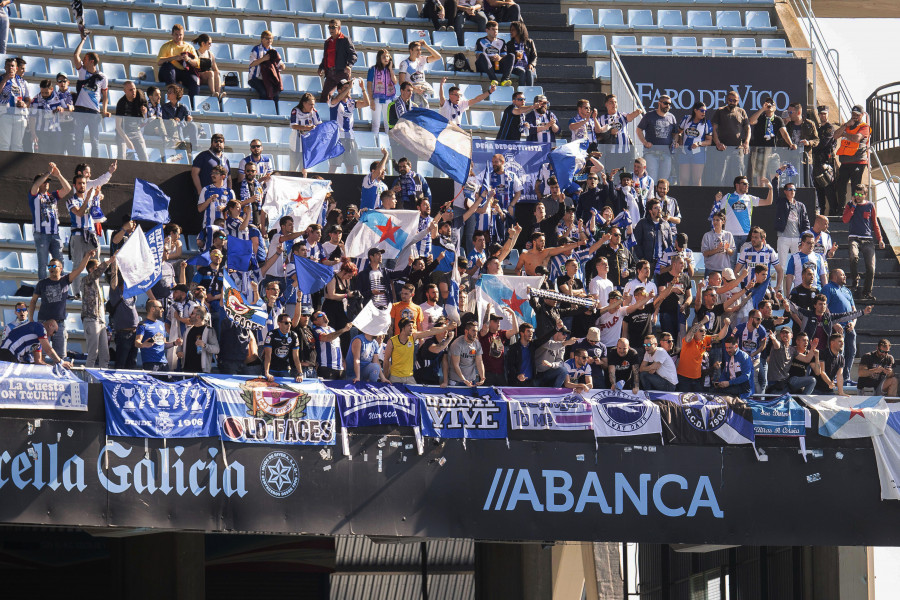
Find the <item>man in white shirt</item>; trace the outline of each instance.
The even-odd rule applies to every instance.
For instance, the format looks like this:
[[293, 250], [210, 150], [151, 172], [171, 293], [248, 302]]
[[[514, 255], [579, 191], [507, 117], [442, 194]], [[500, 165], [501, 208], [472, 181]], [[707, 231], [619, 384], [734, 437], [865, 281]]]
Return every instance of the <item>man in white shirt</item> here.
[[608, 304], [609, 294], [614, 290], [614, 286], [607, 276], [609, 269], [608, 260], [604, 257], [600, 257], [596, 262], [596, 276], [590, 280], [589, 288], [589, 292], [591, 296], [600, 301], [602, 308]]
[[424, 316], [421, 328], [422, 331], [427, 331], [434, 326], [438, 319], [444, 317], [444, 309], [442, 305], [437, 304], [439, 294], [437, 285], [430, 283], [425, 286], [425, 303], [419, 304]]
[[444, 90], [444, 85], [448, 81], [445, 76], [441, 81], [439, 92], [440, 107], [439, 112], [453, 124], [460, 125], [462, 114], [472, 106], [486, 99], [495, 91], [496, 87], [493, 85], [485, 92], [471, 100], [462, 99], [459, 86], [451, 86], [448, 91], [448, 97], [445, 99]]
[[656, 337], [651, 334], [644, 337], [644, 346], [645, 354], [639, 370], [640, 385], [642, 390], [663, 391], [675, 391], [678, 380], [677, 370], [672, 358], [667, 351], [658, 346]]

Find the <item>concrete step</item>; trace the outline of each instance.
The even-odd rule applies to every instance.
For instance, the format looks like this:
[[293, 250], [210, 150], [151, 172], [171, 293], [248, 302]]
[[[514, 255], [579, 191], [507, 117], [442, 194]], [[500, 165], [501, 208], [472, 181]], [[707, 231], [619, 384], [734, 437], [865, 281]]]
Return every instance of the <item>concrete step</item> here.
[[[895, 273], [900, 271], [900, 264], [890, 251], [876, 251], [876, 273]], [[849, 274], [850, 260], [844, 253], [839, 251], [839, 255], [828, 260], [828, 265], [830, 269], [840, 268]], [[862, 271], [863, 265], [858, 268]]]

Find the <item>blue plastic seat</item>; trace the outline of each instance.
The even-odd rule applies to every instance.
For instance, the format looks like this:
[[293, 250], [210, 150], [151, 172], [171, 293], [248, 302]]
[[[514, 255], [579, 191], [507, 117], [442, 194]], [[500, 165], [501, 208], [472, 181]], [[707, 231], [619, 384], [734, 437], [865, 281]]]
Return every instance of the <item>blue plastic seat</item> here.
[[166, 40], [158, 39], [150, 39], [149, 42], [151, 54], [158, 55], [161, 48], [166, 42]]
[[247, 140], [252, 140], [257, 139], [264, 143], [268, 143], [269, 141], [268, 127], [259, 125], [243, 125], [244, 135]]
[[[196, 96], [194, 102], [195, 111], [206, 113], [219, 113], [221, 112], [218, 99], [214, 97], [204, 96]], [[229, 98], [228, 100], [233, 100], [233, 98]], [[187, 96], [184, 97], [186, 100]]]
[[611, 77], [611, 70], [610, 61], [606, 60], [600, 61], [599, 60], [594, 62], [594, 77], [596, 78], [607, 79]]
[[[67, 42], [68, 48], [76, 48], [81, 40], [79, 33], [66, 33], [65, 35]], [[94, 36], [90, 36], [84, 40], [83, 50], [93, 50], [93, 45], [91, 39]]]
[[248, 44], [231, 44], [233, 59], [241, 61], [250, 62], [250, 53], [255, 44], [252, 45]]
[[[297, 78], [297, 85], [298, 91], [317, 93], [322, 92], [322, 81], [318, 76], [298, 75]], [[328, 110], [323, 114], [328, 114]]]
[[49, 73], [47, 66], [46, 59], [42, 57], [24, 56], [22, 57], [26, 62], [26, 72], [39, 73]]
[[348, 15], [367, 16], [368, 14], [364, 1], [360, 0], [344, 0], [342, 13]]
[[731, 54], [730, 50], [729, 50], [727, 41], [723, 38], [712, 38], [704, 37], [702, 40], [701, 45], [703, 49], [703, 56], [727, 56]]
[[478, 40], [486, 35], [482, 32], [465, 31], [464, 36], [464, 47], [473, 51]]
[[606, 35], [598, 34], [587, 34], [582, 36], [581, 41], [582, 50], [586, 52], [608, 52], [607, 39]]
[[289, 64], [304, 65], [312, 64], [312, 60], [310, 50], [307, 48], [299, 48], [289, 47], [285, 49], [286, 53], [287, 61]]
[[188, 7], [201, 7], [206, 8], [207, 6], [206, 0], [181, 0], [181, 5]]
[[601, 29], [626, 29], [624, 21], [623, 11], [620, 9], [598, 9], [598, 23]]
[[[27, 20], [36, 20], [41, 21], [45, 20], [43, 8], [42, 6], [23, 4], [19, 4], [17, 7], [19, 18]], [[68, 15], [66, 21], [70, 20]]]
[[188, 31], [199, 33], [209, 33], [214, 31], [211, 17], [188, 16], [187, 21], [187, 27]]
[[149, 54], [149, 48], [146, 39], [128, 36], [122, 37], [122, 51], [138, 54]]
[[38, 32], [33, 30], [16, 29], [14, 30], [16, 43], [20, 45], [25, 45], [38, 47], [42, 44], [39, 39]]
[[154, 30], [158, 29], [156, 15], [153, 13], [143, 13], [135, 12], [131, 14], [132, 22], [132, 26], [137, 29], [150, 29]]
[[225, 43], [213, 43], [210, 50], [217, 60], [232, 60], [231, 48], [229, 44]]
[[8, 252], [0, 252], [0, 267], [7, 269], [21, 269], [19, 257], [19, 253], [14, 251], [10, 251]]
[[268, 23], [266, 21], [260, 20], [245, 19], [243, 22], [244, 34], [253, 36], [258, 38], [263, 32], [269, 29]]
[[536, 96], [545, 94], [544, 93], [542, 86], [518, 86], [517, 91], [523, 93], [526, 99], [526, 103], [531, 100]]
[[[399, 46], [407, 46], [407, 42], [404, 40], [403, 31], [404, 30], [391, 28], [383, 27], [379, 29], [380, 42], [383, 44]], [[395, 63], [399, 64], [399, 60], [394, 62], [397, 62]]]
[[324, 39], [321, 25], [317, 24], [297, 24], [297, 37], [301, 39], [316, 41], [323, 41]]
[[239, 20], [232, 18], [223, 18], [217, 17], [215, 20], [215, 32], [219, 34], [239, 35], [242, 33]]
[[85, 25], [90, 27], [93, 26], [99, 26], [100, 22], [98, 13], [96, 9], [85, 9], [83, 12], [83, 16]]
[[104, 10], [104, 24], [108, 26], [117, 27], [130, 27], [130, 23], [128, 13], [124, 11]]
[[644, 54], [667, 54], [668, 50], [664, 47], [668, 45], [666, 38], [663, 36], [642, 36], [641, 41], [642, 50]]
[[758, 55], [759, 51], [754, 48], [757, 46], [756, 40], [752, 38], [733, 38], [731, 46], [734, 50], [734, 56], [751, 56]]
[[357, 43], [378, 44], [378, 37], [374, 27], [352, 26], [352, 38], [356, 44]]
[[585, 8], [569, 8], [568, 16], [570, 25], [586, 25], [590, 26], [594, 25], [593, 10]]
[[215, 8], [233, 8], [233, 4], [232, 0], [209, 0], [209, 6]]
[[246, 100], [242, 98], [227, 98], [222, 101], [222, 112], [226, 113], [245, 114], [249, 114]]
[[261, 9], [269, 11], [288, 11], [287, 5], [285, 0], [262, 0], [261, 5]]
[[719, 29], [743, 29], [744, 27], [741, 18], [741, 13], [738, 11], [716, 11], [716, 24]]
[[[21, 262], [22, 268], [30, 272], [37, 273], [38, 266], [37, 263], [37, 257], [36, 253], [30, 252], [24, 252], [19, 254], [19, 259]], [[60, 226], [60, 236], [62, 240], [68, 240], [70, 233], [68, 232], [64, 234]], [[70, 269], [63, 269], [68, 272]], [[66, 230], [71, 230], [67, 226]]]
[[653, 18], [652, 11], [643, 9], [630, 9], [628, 12], [628, 27], [635, 29], [651, 29], [656, 27]]
[[437, 48], [457, 48], [457, 40], [455, 32], [449, 31], [440, 32], [439, 30], [432, 33], [433, 41], [433, 45]]
[[699, 50], [690, 47], [695, 47], [698, 45], [695, 37], [691, 36], [672, 36], [672, 45], [675, 46], [674, 54], [679, 55], [694, 55], [699, 54]]
[[690, 29], [711, 31], [716, 29], [712, 22], [711, 12], [706, 10], [689, 10], [687, 14], [687, 24]]
[[271, 100], [255, 98], [250, 100], [250, 109], [253, 114], [258, 115], [274, 115], [278, 114], [275, 102]]
[[46, 6], [45, 9], [47, 21], [61, 23], [70, 22], [72, 18], [68, 7], [60, 6]]
[[272, 21], [271, 26], [271, 30], [274, 35], [279, 38], [296, 38], [297, 36], [293, 23], [284, 21]]
[[430, 44], [432, 43], [429, 31], [422, 29], [423, 30], [415, 29], [406, 29], [406, 40], [409, 44], [414, 41], [421, 41], [423, 40]]
[[23, 241], [24, 239], [21, 229], [17, 223], [0, 223], [0, 240], [5, 241]]
[[371, 16], [383, 19], [394, 19], [394, 15], [392, 5], [388, 2], [380, 2], [370, 1], [368, 7], [370, 17]]
[[497, 127], [493, 111], [475, 110], [473, 111], [469, 111], [470, 119], [470, 124], [478, 128], [489, 127]]
[[684, 28], [682, 12], [679, 10], [664, 9], [666, 10], [659, 10], [657, 15], [658, 25], [661, 28]]
[[[297, 106], [297, 102], [289, 100], [279, 100], [277, 104], [278, 115], [279, 114], [283, 116], [290, 116], [293, 108]], [[291, 131], [288, 127], [288, 134]]]
[[177, 24], [183, 27], [185, 26], [183, 15], [159, 14], [159, 28], [165, 31], [171, 31], [173, 27]]
[[412, 3], [394, 3], [394, 13], [397, 18], [406, 19], [420, 19], [418, 6]]
[[288, 0], [288, 7], [291, 12], [305, 12], [309, 13], [313, 12], [312, 0]]
[[234, 0], [234, 7], [241, 9], [248, 12], [260, 12], [261, 10], [259, 0]]
[[761, 52], [766, 56], [781, 57], [791, 56], [791, 53], [787, 51], [787, 45], [785, 40], [780, 38], [765, 38], [761, 40], [761, 47], [765, 49]]
[[101, 52], [119, 52], [118, 42], [118, 38], [114, 36], [98, 35], [93, 35], [93, 40], [94, 50]]
[[619, 54], [631, 54], [638, 53], [636, 37], [628, 35], [613, 35], [612, 37], [611, 44]]
[[62, 73], [71, 77], [75, 76], [75, 71], [69, 59], [50, 58], [48, 61], [49, 73]]
[[315, 0], [315, 12], [325, 15], [326, 14], [341, 14], [341, 10], [339, 5], [338, 0]]
[[[494, 93], [490, 97], [490, 102], [497, 103], [507, 104], [512, 103], [513, 89], [511, 86], [502, 86], [496, 88]], [[478, 95], [482, 93], [479, 86], [474, 95]], [[526, 104], [531, 104], [532, 99], [526, 97]]]
[[776, 27], [772, 26], [769, 11], [747, 11], [745, 14], [745, 20], [747, 28], [752, 30], [769, 32], [776, 30]]
[[[242, 143], [244, 139], [242, 134], [241, 127], [235, 124], [225, 124], [217, 123], [213, 125], [213, 131], [217, 133], [221, 133], [225, 136], [226, 144], [230, 141], [232, 146], [236, 143]], [[243, 157], [243, 155], [237, 155], [237, 162], [235, 162], [229, 157], [233, 164], [237, 164]]]

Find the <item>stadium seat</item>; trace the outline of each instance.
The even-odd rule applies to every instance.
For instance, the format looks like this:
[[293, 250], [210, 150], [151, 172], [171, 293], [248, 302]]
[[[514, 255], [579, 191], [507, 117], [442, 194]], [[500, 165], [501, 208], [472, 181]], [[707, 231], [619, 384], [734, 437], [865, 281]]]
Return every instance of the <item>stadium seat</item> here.
[[[502, 86], [495, 89], [495, 92], [490, 97], [490, 102], [506, 104], [512, 103], [513, 89], [511, 86]], [[532, 102], [532, 98], [526, 98], [526, 104], [530, 104]], [[475, 95], [481, 94], [481, 90], [479, 89]]]
[[0, 267], [7, 269], [17, 269], [21, 268], [19, 258], [19, 253], [14, 251], [7, 251], [5, 252], [0, 252]]
[[464, 47], [473, 51], [478, 40], [486, 35], [482, 32], [476, 32], [468, 31], [464, 33]]
[[83, 12], [83, 16], [85, 25], [90, 27], [95, 26], [99, 26], [100, 22], [98, 13], [96, 9], [85, 9]]
[[[399, 47], [407, 47], [408, 45], [403, 36], [403, 30], [399, 29], [383, 27], [379, 29], [380, 40], [382, 44]], [[403, 59], [398, 57], [395, 61], [396, 65]]]
[[679, 36], [672, 36], [672, 45], [675, 46], [674, 54], [679, 55], [694, 55], [699, 54], [699, 50], [692, 48], [697, 46], [697, 41], [695, 37]]
[[360, 0], [344, 0], [342, 13], [344, 14], [362, 16], [367, 16], [368, 14], [364, 1]]
[[153, 13], [142, 13], [134, 12], [131, 17], [132, 19], [132, 26], [137, 29], [149, 29], [154, 30], [158, 29], [156, 15]]
[[187, 21], [187, 30], [194, 33], [206, 33], [208, 34], [214, 31], [211, 18], [210, 17], [188, 16]]
[[773, 57], [786, 57], [791, 56], [791, 53], [787, 51], [786, 41], [784, 39], [776, 38], [763, 38], [760, 45], [763, 49], [763, 55]]
[[159, 16], [159, 25], [162, 30], [170, 32], [176, 23], [183, 27], [185, 25], [183, 15], [161, 14]]
[[611, 77], [611, 68], [610, 61], [605, 60], [603, 61], [595, 61], [594, 66], [594, 77], [599, 78], [606, 79]]
[[[378, 44], [378, 36], [374, 27], [352, 26], [352, 38], [355, 43]], [[381, 43], [390, 43], [384, 41]]]
[[[33, 20], [41, 21], [45, 20], [43, 7], [34, 5], [21, 4], [17, 7], [19, 18], [27, 20]], [[70, 20], [70, 18], [67, 14], [66, 21]]]
[[[21, 268], [27, 271], [36, 273], [38, 268], [36, 253], [30, 252], [24, 252], [18, 255], [18, 257], [21, 262]], [[64, 237], [62, 231], [59, 232], [62, 240], [68, 240], [68, 232]]]
[[231, 44], [233, 59], [250, 63], [250, 53], [255, 44], [252, 45], [248, 44]]
[[278, 114], [289, 117], [293, 109], [293, 108], [297, 106], [298, 102], [287, 100], [280, 100], [277, 104], [278, 108]]
[[747, 28], [757, 31], [774, 32], [777, 28], [771, 25], [770, 15], [768, 11], [747, 11], [745, 14], [746, 24]]
[[[194, 101], [195, 111], [207, 113], [213, 112], [217, 113], [222, 112], [219, 105], [219, 101], [216, 97], [197, 96]], [[227, 100], [234, 100], [232, 97]]]
[[394, 3], [394, 13], [397, 18], [409, 20], [410, 19], [420, 19], [419, 10], [415, 3]]
[[274, 101], [263, 99], [254, 98], [250, 100], [250, 109], [253, 114], [258, 115], [274, 115], [278, 114], [278, 110]]
[[93, 49], [99, 52], [119, 52], [118, 42], [118, 38], [114, 36], [100, 35], [93, 35]]
[[379, 2], [371, 1], [368, 7], [370, 16], [377, 17], [383, 19], [394, 19], [394, 16], [392, 6], [389, 2]]
[[701, 45], [703, 49], [703, 56], [726, 56], [731, 54], [730, 49], [729, 51], [727, 41], [723, 38], [712, 38], [704, 37], [702, 40]]
[[294, 12], [302, 12], [313, 13], [312, 0], [288, 0], [288, 7], [289, 11]]
[[128, 36], [124, 36], [122, 39], [122, 51], [137, 54], [149, 54], [149, 48], [146, 39]]
[[41, 45], [37, 31], [24, 29], [14, 30], [16, 43], [20, 45], [25, 45], [29, 46], [40, 47]]
[[682, 13], [680, 10], [675, 10], [667, 9], [665, 10], [659, 10], [657, 17], [659, 28], [684, 28]]
[[518, 86], [517, 91], [522, 92], [526, 99], [526, 104], [529, 100], [533, 100], [534, 97], [538, 95], [543, 95], [544, 93], [542, 86]]
[[68, 332], [83, 332], [84, 328], [81, 316], [81, 314], [77, 313], [71, 313], [71, 312], [66, 314], [65, 327]]
[[231, 60], [233, 59], [230, 45], [226, 43], [214, 43], [211, 47], [211, 51], [217, 60]]
[[287, 59], [288, 64], [305, 65], [313, 64], [310, 51], [308, 48], [301, 48], [289, 47], [285, 49]]
[[246, 12], [260, 12], [261, 10], [259, 0], [234, 0], [234, 7], [240, 9], [244, 10]]
[[490, 127], [497, 127], [493, 111], [475, 110], [473, 111], [469, 111], [470, 119], [470, 124], [477, 128]]
[[712, 23], [712, 19], [710, 11], [704, 10], [689, 10], [687, 14], [687, 24], [690, 29], [712, 31], [717, 28]]
[[324, 41], [323, 31], [321, 25], [317, 24], [297, 24], [297, 38], [314, 41]]
[[75, 76], [75, 71], [69, 59], [50, 58], [48, 61], [49, 73], [63, 73], [70, 76]]
[[17, 223], [0, 223], [0, 241], [4, 241], [9, 242], [22, 241], [24, 240], [21, 229]]
[[656, 28], [653, 19], [652, 11], [643, 9], [636, 10], [632, 9], [628, 11], [628, 27], [635, 29], [651, 29]]
[[128, 13], [123, 11], [104, 10], [104, 23], [106, 26], [117, 27], [130, 27], [130, 23]]
[[628, 29], [624, 22], [623, 11], [620, 9], [598, 9], [598, 23], [601, 29]]
[[322, 81], [318, 76], [298, 75], [297, 78], [297, 89], [304, 92], [311, 92], [317, 94], [322, 91]]
[[315, 11], [323, 15], [330, 14], [341, 14], [341, 10], [339, 5], [338, 0], [315, 0]]
[[269, 11], [287, 11], [288, 9], [287, 5], [285, 0], [262, 0], [261, 5], [262, 10]]
[[238, 19], [230, 18], [215, 18], [215, 32], [219, 34], [241, 35], [240, 21]]
[[222, 112], [226, 113], [249, 114], [246, 100], [242, 98], [227, 98], [222, 101]]
[[279, 38], [296, 38], [297, 36], [293, 23], [284, 21], [272, 21], [271, 25], [272, 29], [271, 30], [274, 35]]
[[189, 7], [207, 7], [206, 0], [182, 0], [181, 5]]
[[213, 8], [233, 8], [233, 4], [232, 0], [209, 0], [209, 6]]
[[642, 50], [644, 54], [667, 54], [669, 51], [664, 47], [668, 45], [666, 38], [663, 36], [642, 36], [641, 40]]
[[719, 29], [731, 30], [736, 29], [743, 29], [744, 27], [741, 18], [741, 13], [738, 11], [716, 11], [716, 24]]
[[262, 32], [269, 29], [268, 23], [261, 20], [257, 20], [245, 19], [243, 22], [244, 34], [259, 38]]
[[289, 74], [283, 74], [282, 77], [283, 91], [297, 91], [294, 76]]
[[40, 73], [48, 73], [46, 59], [42, 57], [24, 56], [21, 58], [25, 59], [27, 65], [26, 70], [27, 72]]
[[25, 241], [34, 241], [33, 228], [33, 223], [23, 223], [23, 228], [22, 226], [24, 238]]
[[586, 25], [590, 26], [594, 25], [593, 10], [586, 8], [569, 8], [568, 16], [570, 25]]
[[406, 42], [410, 43], [414, 41], [420, 41], [425, 40], [429, 45], [432, 41], [428, 30], [420, 29], [406, 29]]
[[612, 38], [611, 44], [619, 54], [638, 53], [636, 37], [628, 35], [614, 35]]
[[[102, 72], [111, 80], [124, 80], [128, 78], [124, 65], [116, 63], [103, 62], [105, 63], [101, 63]], [[112, 89], [109, 94], [112, 95]]]
[[72, 18], [70, 11], [67, 7], [59, 6], [45, 6], [46, 20], [50, 22], [71, 22]]
[[752, 38], [733, 38], [731, 46], [734, 50], [734, 56], [750, 56], [757, 55], [760, 53], [755, 48], [757, 45], [756, 40]]
[[149, 42], [151, 54], [158, 55], [161, 48], [167, 41], [160, 39], [150, 39]]
[[254, 125], [244, 125], [243, 127], [245, 139], [248, 140], [258, 139], [265, 144], [269, 142], [268, 128], [266, 126]]
[[439, 49], [448, 48], [453, 48], [457, 47], [457, 40], [455, 32], [451, 31], [446, 31], [442, 32], [436, 31], [432, 33], [434, 47]]

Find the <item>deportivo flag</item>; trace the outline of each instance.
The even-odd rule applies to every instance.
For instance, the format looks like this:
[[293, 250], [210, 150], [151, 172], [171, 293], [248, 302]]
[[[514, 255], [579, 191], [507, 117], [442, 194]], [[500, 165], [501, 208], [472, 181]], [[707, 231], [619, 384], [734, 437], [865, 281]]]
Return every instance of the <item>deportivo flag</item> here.
[[875, 451], [876, 462], [881, 486], [881, 499], [886, 500], [900, 500], [900, 404], [895, 403], [888, 406], [890, 412], [883, 435], [872, 436], [873, 447]]
[[299, 256], [294, 254], [293, 258], [298, 285], [300, 291], [307, 294], [312, 294], [324, 288], [331, 280], [334, 276], [334, 270], [329, 266], [314, 261], [308, 258]]
[[668, 443], [691, 444], [752, 444], [755, 440], [751, 410], [743, 400], [729, 396], [724, 396], [696, 393], [648, 392], [648, 397], [659, 405], [664, 428], [664, 441]]
[[536, 326], [535, 314], [529, 302], [527, 287], [538, 288], [543, 280], [543, 276], [508, 276], [484, 274], [479, 283], [479, 289], [481, 300], [489, 302], [493, 307], [494, 314], [502, 316], [501, 328], [508, 328], [512, 326], [507, 317], [504, 308], [509, 308], [515, 313], [520, 322]]
[[323, 206], [326, 195], [332, 191], [331, 182], [327, 180], [323, 180], [273, 175], [268, 186], [262, 208], [267, 214], [269, 223], [277, 223], [282, 216], [291, 215], [294, 219], [294, 231], [303, 231], [309, 224], [318, 223], [321, 216]]
[[416, 108], [404, 113], [390, 132], [390, 137], [414, 152], [418, 157], [427, 161], [444, 172], [452, 179], [461, 184], [465, 184], [469, 175], [472, 156], [472, 136], [458, 126], [450, 122], [442, 115], [435, 111], [424, 108]]
[[844, 439], [877, 436], [884, 433], [889, 414], [887, 405], [883, 396], [857, 397], [821, 396], [799, 396], [801, 400], [811, 408], [815, 409], [819, 416], [819, 426], [818, 431], [820, 435], [838, 439]]
[[145, 234], [138, 224], [135, 230], [119, 251], [117, 255], [118, 267], [124, 283], [123, 299], [136, 296], [149, 290], [161, 277], [164, 240], [163, 226], [159, 225]]
[[549, 154], [549, 160], [554, 169], [561, 189], [565, 189], [572, 183], [575, 174], [583, 169], [587, 159], [587, 152], [588, 140], [580, 140], [571, 142], [552, 150]]
[[427, 229], [422, 232], [418, 231], [419, 212], [415, 211], [395, 210], [370, 210], [363, 213], [358, 223], [349, 234], [345, 242], [345, 255], [353, 258], [367, 256], [369, 249], [376, 248], [384, 250], [384, 259], [396, 259], [404, 249], [410, 247], [427, 234]]
[[302, 149], [305, 168], [310, 168], [325, 161], [343, 154], [345, 150], [340, 140], [340, 130], [338, 121], [331, 120], [322, 122], [311, 130], [303, 140]]
[[620, 390], [607, 390], [595, 389], [581, 395], [591, 402], [593, 414], [593, 427], [595, 436], [599, 438], [655, 434], [662, 434], [662, 429], [659, 405], [650, 401], [643, 392], [636, 395]]
[[134, 191], [131, 220], [141, 220], [164, 224], [169, 223], [169, 210], [170, 198], [155, 184], [136, 178], [134, 185]]
[[243, 272], [249, 271], [252, 258], [252, 244], [249, 240], [245, 240], [232, 236], [227, 236], [227, 264], [228, 268], [236, 271]]
[[230, 276], [222, 272], [222, 307], [227, 317], [237, 325], [244, 329], [262, 330], [267, 327], [268, 312], [265, 306], [259, 298], [255, 304], [251, 305], [247, 303]]

